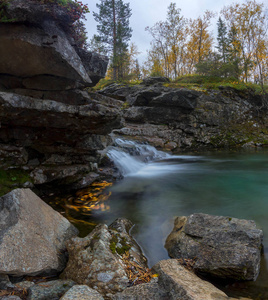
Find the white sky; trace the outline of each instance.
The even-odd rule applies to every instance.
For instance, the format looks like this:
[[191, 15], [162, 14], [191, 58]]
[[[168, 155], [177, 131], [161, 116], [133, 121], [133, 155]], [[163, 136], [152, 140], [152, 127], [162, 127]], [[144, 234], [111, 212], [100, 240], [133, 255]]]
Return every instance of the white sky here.
[[[132, 15], [130, 19], [130, 25], [133, 29], [131, 41], [135, 43], [138, 47], [139, 52], [142, 52], [138, 58], [140, 62], [144, 61], [146, 54], [146, 50], [150, 48], [150, 42], [152, 39], [148, 32], [145, 32], [145, 27], [148, 26], [150, 27], [160, 20], [164, 21], [166, 17], [167, 8], [171, 2], [176, 2], [176, 7], [181, 9], [181, 14], [187, 18], [196, 18], [202, 15], [207, 9], [219, 13], [224, 6], [232, 4], [233, 2], [238, 3], [247, 2], [244, 0], [172, 0], [124, 0], [124, 3], [130, 3], [130, 7], [132, 10]], [[82, 0], [83, 3], [88, 5], [90, 12], [87, 16], [86, 27], [89, 39], [95, 34], [97, 33], [96, 27], [97, 23], [95, 22], [92, 11], [99, 12], [95, 4], [101, 2], [98, 0]], [[215, 31], [216, 25], [211, 26], [211, 31]], [[216, 24], [218, 17], [212, 22]]]

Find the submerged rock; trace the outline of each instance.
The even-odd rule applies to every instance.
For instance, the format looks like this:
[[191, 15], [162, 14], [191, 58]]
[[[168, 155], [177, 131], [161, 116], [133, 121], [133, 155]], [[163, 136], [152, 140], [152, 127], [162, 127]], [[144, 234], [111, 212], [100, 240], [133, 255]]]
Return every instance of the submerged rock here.
[[237, 280], [256, 280], [260, 270], [260, 264], [262, 241], [263, 234], [262, 230], [258, 230], [254, 221], [245, 220], [220, 216], [213, 216], [199, 213], [191, 215], [188, 217], [176, 217], [173, 230], [167, 238], [165, 246], [168, 251], [170, 257], [175, 258], [191, 259], [195, 262], [193, 267], [195, 271], [222, 278], [229, 278]]
[[7, 274], [19, 276], [24, 275], [32, 275], [62, 271], [66, 263], [66, 258], [64, 254], [66, 241], [77, 234], [78, 230], [66, 219], [44, 202], [29, 189], [16, 189], [0, 198], [0, 274]]
[[60, 277], [64, 279], [71, 279], [75, 281], [79, 284], [84, 284], [95, 289], [104, 296], [109, 297], [114, 293], [123, 291], [129, 284], [129, 279], [126, 270], [126, 263], [124, 260], [124, 255], [127, 255], [129, 261], [137, 263], [142, 268], [146, 268], [146, 260], [137, 244], [129, 234], [129, 230], [132, 225], [130, 221], [123, 219], [119, 219], [109, 227], [103, 224], [98, 225], [89, 235], [84, 238], [74, 238], [67, 242], [67, 248], [69, 255], [69, 260], [66, 268]]

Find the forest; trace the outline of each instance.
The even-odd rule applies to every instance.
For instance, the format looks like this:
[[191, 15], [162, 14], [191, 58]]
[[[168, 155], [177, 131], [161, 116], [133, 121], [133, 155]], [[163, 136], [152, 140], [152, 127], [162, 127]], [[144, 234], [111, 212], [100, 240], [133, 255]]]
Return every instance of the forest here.
[[[110, 57], [110, 66], [105, 79], [133, 81], [150, 76], [164, 76], [174, 80], [182, 76], [197, 75], [226, 79], [233, 82], [255, 83], [264, 86], [268, 79], [268, 39], [267, 35], [268, 23], [267, 9], [263, 3], [253, 0], [249, 0], [242, 3], [234, 3], [221, 9], [220, 14], [208, 10], [201, 16], [195, 19], [189, 19], [185, 18], [176, 3], [171, 2], [168, 6], [165, 20], [159, 21], [152, 26], [144, 28], [151, 35], [151, 47], [147, 51], [147, 60], [142, 66], [137, 59], [139, 53], [138, 46], [131, 39], [131, 29], [129, 23], [129, 19], [131, 15], [131, 8], [129, 3], [125, 3], [121, 0], [101, 0], [97, 7], [99, 11], [93, 13], [95, 19], [98, 23], [97, 28], [98, 34], [94, 35], [88, 44], [91, 50]], [[216, 22], [217, 31], [213, 32], [213, 26]]]

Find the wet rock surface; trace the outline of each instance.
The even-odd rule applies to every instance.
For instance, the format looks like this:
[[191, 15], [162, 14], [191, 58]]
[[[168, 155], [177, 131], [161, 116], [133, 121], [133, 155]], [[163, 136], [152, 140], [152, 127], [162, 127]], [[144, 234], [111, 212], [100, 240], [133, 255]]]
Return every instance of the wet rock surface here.
[[147, 261], [140, 248], [128, 233], [132, 225], [130, 221], [123, 219], [117, 219], [111, 226], [103, 225], [98, 225], [89, 235], [84, 238], [75, 238], [67, 242], [67, 248], [69, 255], [69, 260], [66, 268], [60, 277], [64, 279], [71, 279], [75, 281], [79, 284], [87, 285], [96, 290], [104, 296], [110, 297], [117, 292], [123, 291], [129, 284], [129, 279], [126, 270], [126, 265], [123, 258], [125, 254], [129, 255], [129, 260], [136, 263], [142, 268], [147, 268]]
[[194, 270], [201, 273], [222, 278], [228, 278], [238, 280], [256, 280], [259, 273], [260, 267], [262, 240], [263, 232], [257, 228], [254, 221], [245, 220], [227, 217], [214, 216], [203, 214], [194, 214], [187, 217], [176, 217], [174, 224], [174, 229], [167, 238], [165, 246], [168, 251], [170, 257], [175, 258], [192, 259], [194, 262]]
[[65, 247], [65, 242], [72, 237], [78, 235], [78, 230], [67, 220], [45, 203], [29, 189], [16, 189], [0, 198], [0, 274], [6, 274], [19, 276], [24, 275], [32, 275], [58, 272], [63, 270], [66, 264]]

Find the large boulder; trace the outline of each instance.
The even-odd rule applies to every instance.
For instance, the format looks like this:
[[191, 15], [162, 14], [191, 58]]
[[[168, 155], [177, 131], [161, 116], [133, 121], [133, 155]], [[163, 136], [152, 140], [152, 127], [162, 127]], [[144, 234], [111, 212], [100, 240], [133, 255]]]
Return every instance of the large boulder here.
[[66, 219], [44, 202], [29, 189], [16, 189], [0, 198], [0, 274], [7, 274], [19, 276], [24, 275], [34, 275], [61, 271], [65, 267], [66, 259], [64, 252], [66, 249], [65, 242], [72, 237], [78, 235], [78, 230]]
[[227, 295], [223, 292], [218, 289], [210, 283], [199, 278], [192, 272], [188, 270], [183, 266], [175, 259], [161, 261], [154, 266], [153, 270], [158, 273], [159, 277], [159, 286], [164, 290], [168, 291], [168, 299], [173, 300], [220, 300], [228, 299]]
[[[70, 27], [74, 21], [67, 7], [51, 3], [44, 4], [39, 1], [31, 1], [15, 0], [10, 2], [5, 9], [5, 14], [12, 22], [4, 23], [0, 23], [0, 75], [10, 75], [15, 76], [12, 81], [13, 88], [21, 88], [39, 90], [68, 90], [88, 86], [94, 86], [99, 80], [105, 76], [108, 63], [108, 58], [104, 56], [81, 49], [75, 45]], [[0, 77], [0, 84], [7, 88], [7, 84], [4, 78]]]
[[199, 213], [191, 215], [188, 217], [176, 217], [174, 224], [174, 229], [167, 238], [165, 246], [168, 251], [170, 257], [175, 258], [191, 259], [195, 262], [193, 267], [195, 271], [223, 278], [229, 278], [237, 280], [256, 280], [260, 270], [260, 264], [262, 241], [263, 234], [261, 229], [258, 230], [254, 221], [245, 220], [228, 217], [218, 216], [213, 216]]
[[67, 248], [69, 255], [69, 260], [66, 268], [60, 277], [64, 279], [71, 279], [75, 281], [79, 284], [87, 285], [95, 289], [105, 297], [111, 297], [112, 294], [123, 291], [129, 284], [130, 278], [128, 277], [126, 261], [133, 266], [133, 271], [136, 263], [141, 268], [146, 269], [147, 262], [139, 247], [135, 241], [128, 233], [133, 224], [129, 221], [124, 219], [119, 219], [109, 226], [102, 224], [98, 225], [89, 235], [84, 238], [74, 238], [67, 242]]

